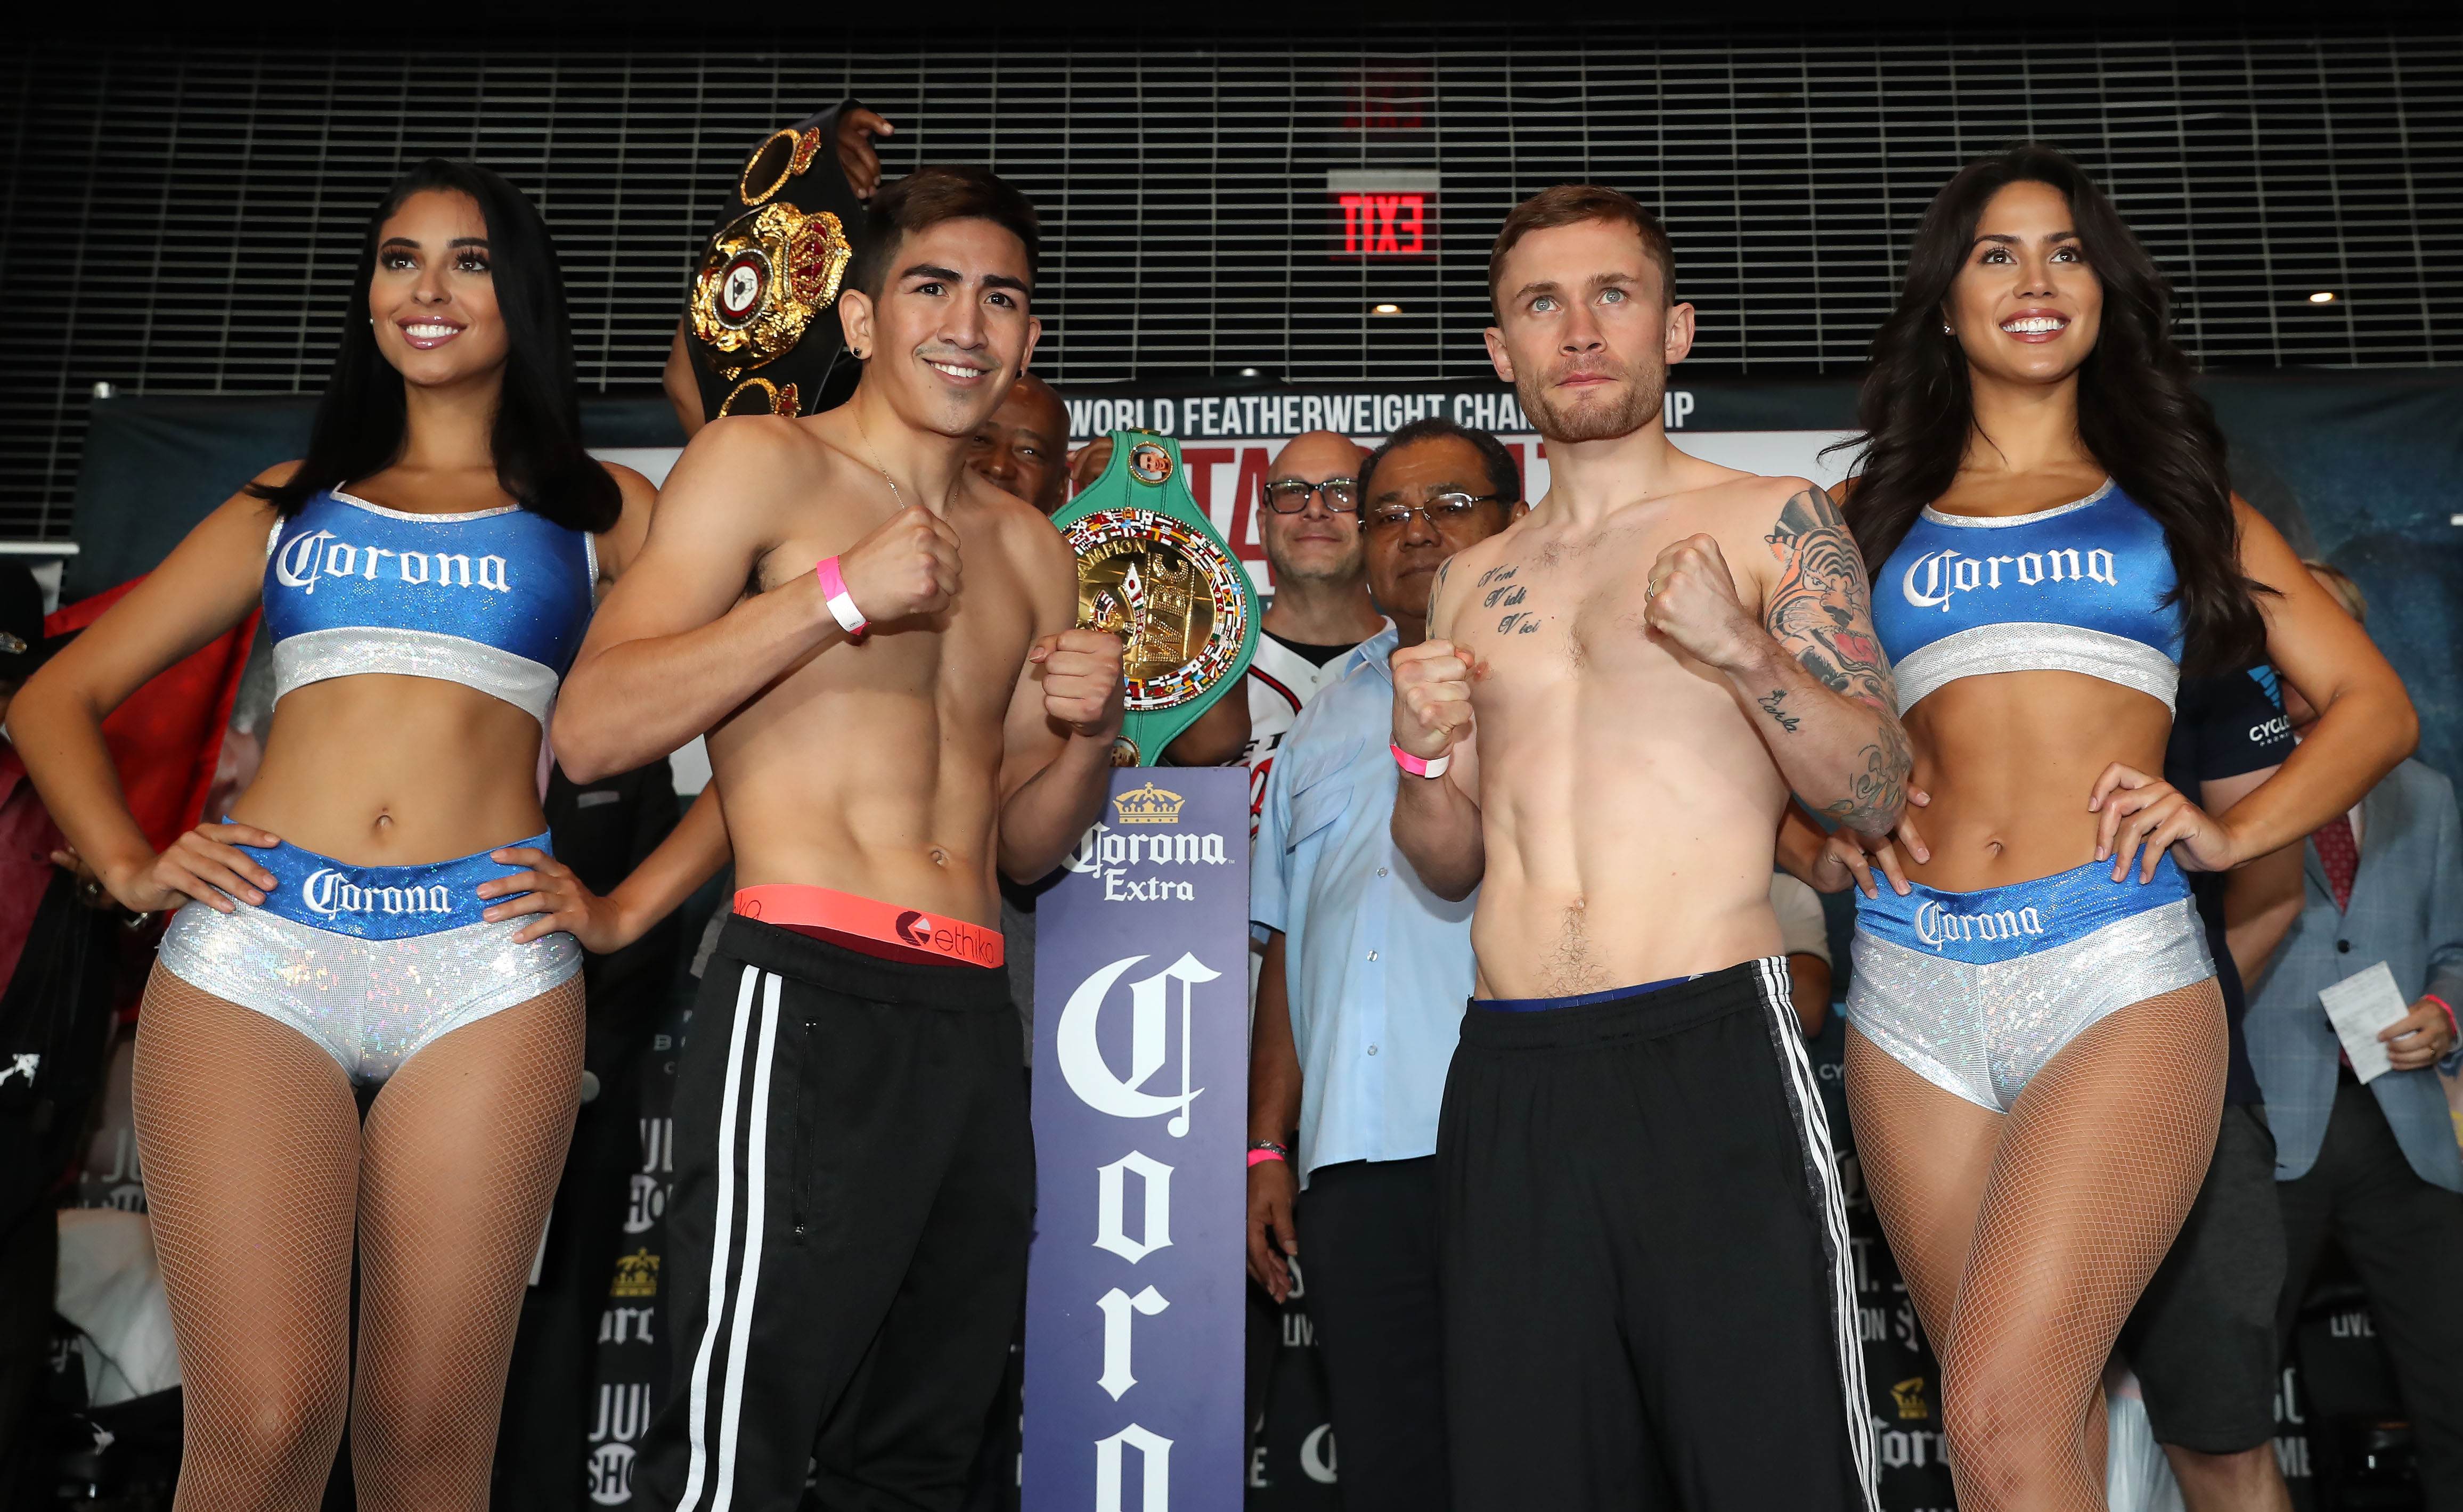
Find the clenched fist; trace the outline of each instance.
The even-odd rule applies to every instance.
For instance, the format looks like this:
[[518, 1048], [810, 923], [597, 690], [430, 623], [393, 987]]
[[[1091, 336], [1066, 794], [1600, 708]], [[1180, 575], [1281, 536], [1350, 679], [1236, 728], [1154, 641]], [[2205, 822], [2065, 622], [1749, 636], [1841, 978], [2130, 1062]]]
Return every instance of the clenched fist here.
[[1665, 548], [1649, 572], [1644, 621], [1695, 659], [1722, 671], [1745, 667], [1751, 660], [1757, 641], [1767, 637], [1750, 611], [1741, 603], [1731, 572], [1714, 537], [1697, 533]]
[[1039, 637], [1029, 653], [1029, 661], [1044, 667], [1043, 688], [1047, 716], [1084, 736], [1107, 738], [1118, 732], [1122, 722], [1124, 688], [1122, 641], [1107, 632], [1079, 627]]
[[1390, 659], [1395, 694], [1393, 742], [1417, 759], [1431, 761], [1447, 753], [1471, 727], [1471, 655], [1447, 641], [1432, 639], [1394, 652]]
[[882, 624], [940, 612], [948, 607], [960, 589], [960, 542], [953, 526], [921, 505], [907, 507], [886, 520], [839, 558], [848, 595], [867, 621]]

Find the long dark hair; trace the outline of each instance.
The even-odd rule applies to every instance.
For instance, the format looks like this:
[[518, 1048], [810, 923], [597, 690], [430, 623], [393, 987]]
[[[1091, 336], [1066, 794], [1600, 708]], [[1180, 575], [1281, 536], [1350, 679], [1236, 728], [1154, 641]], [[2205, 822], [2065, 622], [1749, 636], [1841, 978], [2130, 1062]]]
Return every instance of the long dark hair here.
[[288, 519], [316, 493], [381, 471], [398, 459], [406, 438], [404, 382], [379, 349], [367, 304], [382, 226], [412, 195], [431, 189], [465, 193], [480, 205], [488, 230], [491, 282], [510, 345], [490, 441], [500, 485], [523, 507], [567, 529], [603, 532], [621, 515], [621, 495], [614, 480], [583, 448], [569, 316], [557, 256], [547, 226], [528, 199], [498, 174], [475, 164], [430, 158], [406, 171], [388, 188], [368, 223], [333, 367], [316, 413], [306, 456], [290, 480], [279, 486], [249, 485]]
[[2077, 388], [2080, 434], [2096, 460], [2164, 528], [2179, 585], [2167, 601], [2183, 608], [2186, 670], [2193, 675], [2235, 669], [2262, 656], [2266, 629], [2252, 594], [2266, 591], [2240, 571], [2224, 438], [2209, 405], [2194, 390], [2192, 365], [2172, 337], [2169, 281], [2104, 195], [2071, 157], [2047, 146], [2027, 142], [1966, 166], [1935, 196], [1916, 231], [1899, 301], [1877, 334], [1860, 398], [1860, 475], [1842, 509], [1869, 569], [1876, 573], [1927, 505], [1946, 494], [1957, 472], [1973, 422], [1968, 360], [1958, 341], [1942, 331], [1942, 311], [1971, 249], [1984, 207], [2000, 189], [2022, 181], [2045, 184], [2064, 195], [2088, 264], [2102, 283], [2103, 301], [2099, 339], [2080, 370]]

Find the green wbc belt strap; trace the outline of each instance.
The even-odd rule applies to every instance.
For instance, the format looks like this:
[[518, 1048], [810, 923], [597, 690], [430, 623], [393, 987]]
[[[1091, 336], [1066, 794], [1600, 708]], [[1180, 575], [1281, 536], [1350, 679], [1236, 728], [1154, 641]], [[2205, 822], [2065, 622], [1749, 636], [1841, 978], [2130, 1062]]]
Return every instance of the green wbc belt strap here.
[[1193, 499], [1186, 484], [1178, 443], [1150, 431], [1112, 431], [1113, 453], [1107, 470], [1054, 518], [1076, 555], [1079, 576], [1079, 626], [1111, 631], [1124, 643], [1125, 714], [1114, 766], [1155, 766], [1166, 746], [1236, 683], [1251, 663], [1259, 632], [1255, 594], [1246, 572]]

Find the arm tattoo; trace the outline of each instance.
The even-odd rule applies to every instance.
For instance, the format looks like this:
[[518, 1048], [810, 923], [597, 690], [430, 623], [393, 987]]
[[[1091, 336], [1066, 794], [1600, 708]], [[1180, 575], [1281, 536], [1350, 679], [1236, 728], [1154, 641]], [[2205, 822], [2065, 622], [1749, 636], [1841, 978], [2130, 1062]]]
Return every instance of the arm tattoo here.
[[[1895, 681], [1873, 628], [1869, 591], [1864, 566], [1836, 505], [1816, 486], [1788, 500], [1766, 541], [1782, 570], [1768, 603], [1765, 628], [1814, 678], [1844, 697], [1874, 708], [1882, 716], [1875, 740], [1857, 754], [1861, 768], [1850, 775], [1848, 796], [1823, 807], [1824, 814], [1863, 833], [1883, 833], [1901, 811], [1911, 759], [1906, 735], [1896, 716]], [[1773, 701], [1765, 701], [1764, 710], [1788, 728]]]
[[1785, 696], [1784, 690], [1775, 688], [1768, 696], [1756, 701], [1757, 705], [1776, 723], [1784, 732], [1794, 734], [1800, 725], [1800, 718], [1782, 712], [1781, 708]]
[[1817, 486], [1789, 499], [1766, 541], [1781, 570], [1768, 602], [1764, 628], [1817, 679], [1840, 694], [1888, 713], [1895, 710], [1895, 682], [1873, 628], [1864, 569], [1835, 504]]
[[1903, 809], [1907, 774], [1911, 764], [1907, 740], [1896, 719], [1885, 712], [1878, 732], [1879, 739], [1859, 752], [1864, 766], [1849, 777], [1849, 797], [1822, 807], [1823, 814], [1859, 832], [1877, 835], [1885, 832]]

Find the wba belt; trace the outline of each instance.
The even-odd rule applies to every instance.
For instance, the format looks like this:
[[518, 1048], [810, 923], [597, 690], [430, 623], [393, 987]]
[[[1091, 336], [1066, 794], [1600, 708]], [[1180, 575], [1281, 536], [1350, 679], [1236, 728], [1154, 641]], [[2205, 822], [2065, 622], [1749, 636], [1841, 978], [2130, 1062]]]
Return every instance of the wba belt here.
[[820, 887], [798, 884], [765, 884], [740, 889], [734, 896], [734, 911], [740, 916], [811, 936], [865, 954], [896, 961], [952, 963], [997, 969], [1005, 963], [1005, 943], [1000, 932], [969, 922]]

